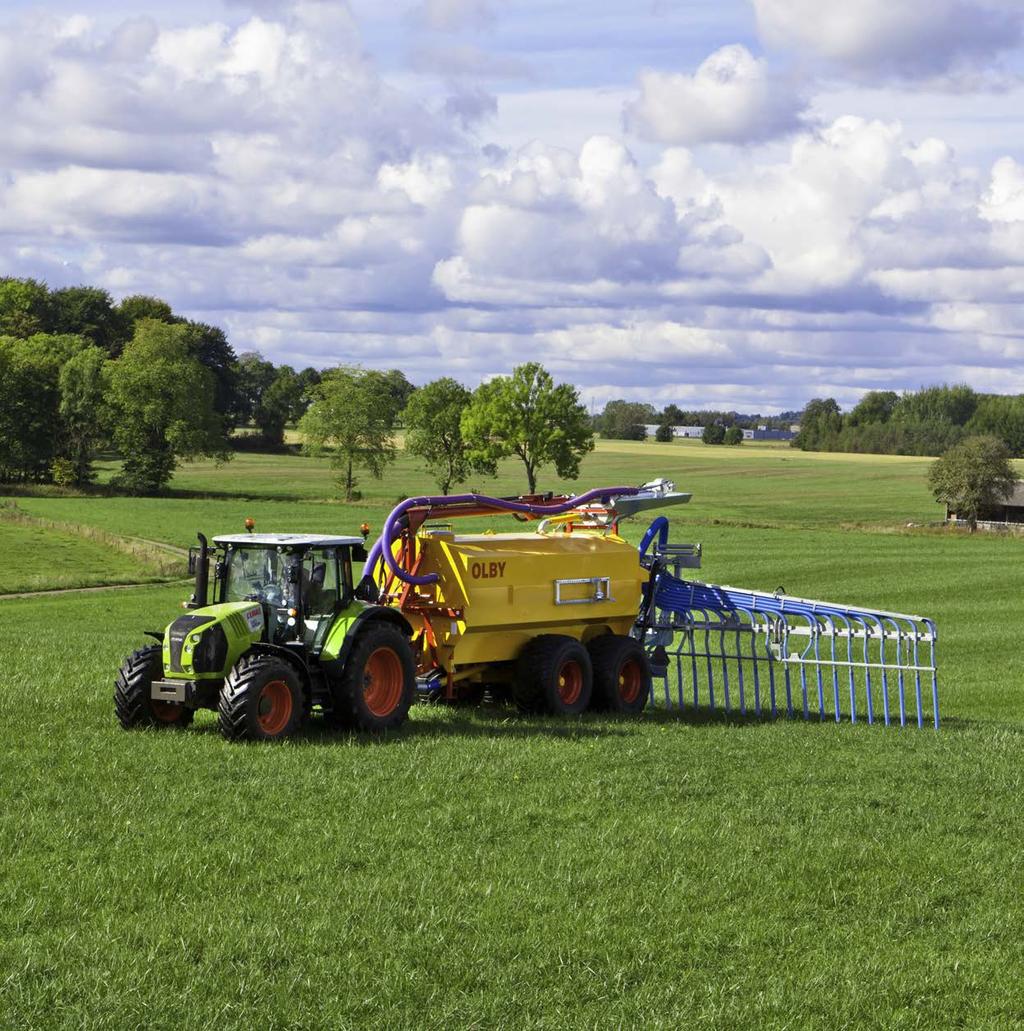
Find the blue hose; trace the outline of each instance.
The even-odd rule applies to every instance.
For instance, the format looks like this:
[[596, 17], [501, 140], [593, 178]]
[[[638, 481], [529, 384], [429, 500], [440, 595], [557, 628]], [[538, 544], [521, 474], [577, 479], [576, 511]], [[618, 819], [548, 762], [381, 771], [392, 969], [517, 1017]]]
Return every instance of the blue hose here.
[[656, 535], [659, 537], [659, 546], [663, 548], [668, 542], [669, 522], [666, 516], [658, 516], [650, 525], [643, 538], [639, 546], [639, 555], [642, 560], [644, 558], [651, 543]]

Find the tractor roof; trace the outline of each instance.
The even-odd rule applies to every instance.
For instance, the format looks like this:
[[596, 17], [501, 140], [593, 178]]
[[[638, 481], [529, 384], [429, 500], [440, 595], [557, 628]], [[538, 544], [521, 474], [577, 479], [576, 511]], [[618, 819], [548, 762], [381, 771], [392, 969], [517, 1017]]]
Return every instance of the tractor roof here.
[[214, 544], [239, 545], [247, 545], [251, 547], [333, 547], [363, 544], [363, 538], [355, 536], [341, 536], [310, 534], [245, 533], [239, 534], [218, 535], [213, 538]]

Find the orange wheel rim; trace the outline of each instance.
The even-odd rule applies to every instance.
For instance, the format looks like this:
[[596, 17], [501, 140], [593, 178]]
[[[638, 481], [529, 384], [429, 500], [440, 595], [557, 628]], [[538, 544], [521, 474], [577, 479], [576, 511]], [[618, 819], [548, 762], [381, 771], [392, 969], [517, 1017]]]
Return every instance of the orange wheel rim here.
[[571, 706], [578, 702], [583, 690], [583, 672], [578, 660], [568, 660], [559, 668], [558, 681], [558, 693], [563, 705]]
[[618, 680], [619, 695], [624, 702], [630, 704], [637, 701], [642, 691], [643, 683], [642, 670], [639, 662], [635, 659], [628, 659], [620, 668]]
[[397, 653], [391, 647], [380, 647], [369, 655], [364, 668], [363, 683], [364, 701], [370, 712], [377, 717], [387, 717], [398, 707], [402, 697], [404, 682], [404, 674], [401, 661]]
[[157, 700], [153, 700], [151, 705], [154, 718], [163, 723], [173, 723], [178, 721], [181, 717], [184, 709], [179, 705]]
[[282, 732], [290, 721], [293, 709], [292, 693], [284, 680], [275, 680], [267, 683], [260, 692], [258, 704], [258, 722], [261, 730], [268, 736], [273, 736]]

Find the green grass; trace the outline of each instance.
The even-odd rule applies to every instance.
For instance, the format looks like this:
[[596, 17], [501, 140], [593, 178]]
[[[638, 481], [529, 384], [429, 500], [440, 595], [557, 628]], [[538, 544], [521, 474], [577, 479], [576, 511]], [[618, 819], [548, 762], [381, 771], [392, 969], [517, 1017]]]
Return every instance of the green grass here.
[[[541, 489], [577, 491], [586, 487], [637, 483], [663, 474], [694, 495], [691, 505], [673, 510], [673, 521], [684, 524], [731, 523], [764, 526], [897, 526], [934, 520], [942, 516], [924, 484], [928, 459], [896, 457], [802, 453], [785, 446], [708, 447], [695, 440], [674, 443], [599, 441], [596, 452], [584, 459], [578, 481], [560, 481], [552, 475], [541, 476]], [[363, 500], [350, 504], [338, 502], [334, 474], [326, 460], [294, 456], [240, 453], [225, 466], [202, 462], [184, 464], [173, 479], [171, 496], [153, 499], [59, 496], [21, 497], [17, 501], [24, 510], [44, 517], [90, 524], [122, 535], [138, 535], [181, 545], [191, 542], [197, 529], [220, 532], [239, 529], [247, 515], [254, 516], [260, 529], [300, 529], [312, 532], [353, 532], [365, 518], [377, 529], [393, 504], [405, 496], [436, 492], [436, 486], [413, 459], [402, 454], [383, 481], [362, 479]], [[487, 493], [514, 494], [526, 489], [522, 465], [507, 459], [495, 479], [479, 478], [472, 485]]]
[[[707, 579], [921, 613], [939, 621], [941, 732], [687, 717], [657, 711], [635, 721], [588, 716], [577, 722], [524, 718], [501, 706], [463, 710], [418, 706], [403, 731], [379, 741], [329, 734], [316, 723], [299, 739], [276, 747], [226, 745], [205, 713], [190, 731], [123, 733], [112, 718], [112, 676], [122, 657], [175, 614], [184, 586], [0, 602], [0, 680], [7, 736], [0, 765], [0, 1027], [415, 1027], [1004, 1028], [1024, 1026], [1022, 787], [1024, 658], [1016, 642], [1024, 611], [1020, 539], [893, 531], [935, 517], [919, 459], [802, 455], [785, 449], [608, 443], [586, 462], [578, 487], [668, 475], [696, 495], [690, 508], [672, 511], [675, 539], [702, 541]], [[248, 513], [265, 529], [349, 530], [365, 517], [376, 525], [399, 494], [431, 487], [405, 463], [353, 507], [330, 502], [323, 466], [308, 459], [242, 456], [229, 467], [186, 466], [174, 486], [211, 495], [162, 499], [22, 498], [18, 505], [37, 514], [184, 545], [196, 529], [235, 530]], [[509, 465], [493, 490], [519, 490], [518, 472]]]
[[[395, 1026], [1012, 1027], [1024, 1021], [1020, 988], [1021, 725], [1019, 718], [973, 718], [971, 697], [952, 706], [966, 716], [939, 734], [795, 723], [692, 722], [654, 714], [638, 721], [522, 719], [503, 709], [456, 710], [418, 707], [404, 731], [382, 742], [328, 735], [318, 727], [283, 747], [238, 747], [221, 742], [206, 716], [189, 732], [122, 733], [113, 726], [110, 673], [136, 638], [127, 628], [160, 623], [172, 609], [176, 594], [163, 587], [123, 595], [4, 603], [7, 745], [0, 766], [6, 797], [0, 818], [0, 1021], [4, 1026]], [[55, 636], [54, 624], [81, 628]]]
[[56, 532], [36, 526], [7, 523], [0, 519], [0, 555], [4, 556], [0, 569], [0, 594], [56, 588], [73, 588], [89, 586], [149, 582], [167, 578], [135, 558], [99, 543], [70, 533]]

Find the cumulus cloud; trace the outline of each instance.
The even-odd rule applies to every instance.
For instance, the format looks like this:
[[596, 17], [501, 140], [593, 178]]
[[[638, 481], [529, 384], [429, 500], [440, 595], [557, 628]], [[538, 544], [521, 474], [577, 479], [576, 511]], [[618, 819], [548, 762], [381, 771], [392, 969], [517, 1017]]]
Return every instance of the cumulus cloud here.
[[626, 105], [625, 114], [627, 128], [643, 137], [665, 143], [692, 145], [707, 142], [718, 142], [742, 144], [760, 142], [790, 133], [800, 127], [804, 115], [805, 103], [793, 86], [770, 73], [765, 61], [756, 58], [743, 45], [729, 45], [714, 51], [692, 75], [647, 70], [641, 75], [640, 96]]
[[916, 78], [940, 76], [962, 66], [982, 65], [997, 54], [1019, 45], [1024, 24], [1024, 11], [1016, 0], [857, 0], [752, 0], [761, 37], [768, 44], [802, 51], [831, 62], [857, 74]]
[[[55, 285], [93, 282], [119, 293], [164, 295], [183, 313], [225, 325], [237, 349], [260, 348], [277, 360], [324, 365], [343, 360], [402, 367], [419, 383], [445, 370], [471, 383], [538, 357], [598, 403], [612, 395], [768, 409], [792, 407], [814, 394], [831, 393], [850, 404], [864, 388], [910, 386], [943, 378], [1024, 389], [1020, 342], [1024, 334], [1024, 165], [1012, 154], [976, 169], [939, 137], [915, 138], [895, 121], [850, 117], [810, 125], [795, 92], [741, 47], [721, 50], [692, 75], [653, 83], [631, 106], [631, 119], [668, 148], [630, 147], [612, 135], [596, 134], [570, 149], [548, 139], [517, 149], [488, 136], [499, 97], [441, 71], [422, 97], [395, 85], [373, 64], [346, 5], [302, 0], [169, 28], [142, 17], [105, 30], [80, 19], [29, 18], [0, 30], [0, 274], [39, 275]], [[697, 145], [710, 140], [749, 141], [789, 134], [734, 161]]]

